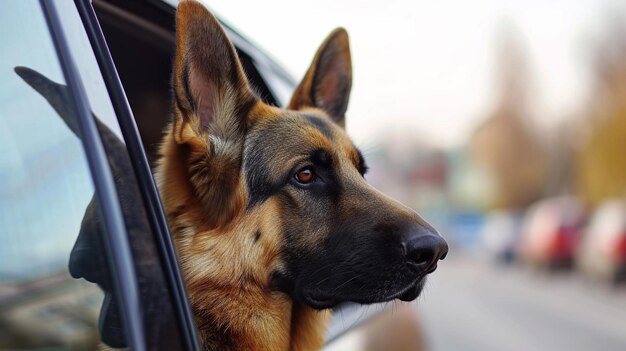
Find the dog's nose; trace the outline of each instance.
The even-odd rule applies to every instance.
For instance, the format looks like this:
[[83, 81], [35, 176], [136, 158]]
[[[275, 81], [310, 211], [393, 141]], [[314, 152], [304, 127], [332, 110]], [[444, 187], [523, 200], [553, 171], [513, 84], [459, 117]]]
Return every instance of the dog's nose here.
[[445, 240], [435, 232], [425, 228], [420, 228], [417, 230], [412, 230], [410, 234], [406, 236], [402, 243], [404, 253], [409, 264], [423, 273], [427, 274], [433, 272], [437, 267], [437, 262], [444, 259], [448, 252], [448, 246]]

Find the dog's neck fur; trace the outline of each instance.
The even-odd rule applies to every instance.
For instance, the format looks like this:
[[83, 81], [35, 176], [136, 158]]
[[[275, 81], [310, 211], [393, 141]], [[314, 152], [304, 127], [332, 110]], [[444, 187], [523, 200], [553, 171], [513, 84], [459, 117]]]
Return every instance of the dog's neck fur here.
[[321, 312], [293, 301], [290, 297], [283, 293], [271, 290], [269, 272], [277, 268], [280, 246], [279, 239], [271, 235], [276, 224], [274, 216], [260, 215], [265, 211], [271, 211], [275, 205], [270, 201], [252, 210], [242, 210], [230, 224], [222, 228], [212, 228], [203, 221], [207, 209], [194, 194], [187, 172], [185, 151], [174, 139], [171, 133], [167, 133], [161, 148], [162, 157], [156, 173], [157, 180], [177, 250], [191, 305], [194, 312], [204, 350], [319, 350], [323, 345], [326, 326], [330, 316], [328, 311]]

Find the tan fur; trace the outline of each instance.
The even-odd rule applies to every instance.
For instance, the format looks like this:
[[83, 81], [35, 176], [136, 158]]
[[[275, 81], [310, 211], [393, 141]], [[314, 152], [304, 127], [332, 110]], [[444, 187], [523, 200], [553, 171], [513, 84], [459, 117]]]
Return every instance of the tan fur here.
[[[280, 262], [277, 256], [281, 238], [272, 234], [277, 232], [276, 216], [272, 213], [278, 210], [272, 200], [246, 213], [240, 212], [230, 225], [222, 228], [213, 228], [203, 220], [205, 210], [195, 193], [181, 162], [182, 157], [180, 148], [169, 132], [161, 148], [163, 157], [157, 172], [157, 180], [178, 253], [180, 263], [187, 285], [190, 301], [197, 319], [203, 344], [209, 349], [256, 350], [318, 350], [323, 344], [323, 336], [330, 313], [316, 311], [308, 307], [294, 304], [285, 294], [269, 291], [268, 273]], [[217, 330], [229, 336], [227, 340], [221, 340], [212, 335]], [[254, 244], [254, 235], [259, 229], [264, 234]]]

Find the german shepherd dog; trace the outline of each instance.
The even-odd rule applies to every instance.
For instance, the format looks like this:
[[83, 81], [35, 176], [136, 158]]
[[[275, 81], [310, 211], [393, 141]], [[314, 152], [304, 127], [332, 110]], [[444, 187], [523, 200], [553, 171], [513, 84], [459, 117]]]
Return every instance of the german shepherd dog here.
[[351, 59], [347, 32], [340, 28], [332, 32], [322, 44], [286, 110], [264, 104], [250, 87], [235, 50], [216, 19], [199, 3], [190, 0], [180, 2], [176, 16], [176, 52], [173, 74], [173, 120], [162, 141], [156, 178], [171, 228], [204, 350], [317, 350], [323, 346], [325, 329], [330, 316], [328, 309], [344, 301], [368, 304], [396, 299], [413, 300], [419, 295], [427, 276], [447, 254], [447, 244], [436, 231], [413, 211], [377, 191], [364, 180], [366, 166], [362, 155], [344, 132], [345, 116], [351, 87]]

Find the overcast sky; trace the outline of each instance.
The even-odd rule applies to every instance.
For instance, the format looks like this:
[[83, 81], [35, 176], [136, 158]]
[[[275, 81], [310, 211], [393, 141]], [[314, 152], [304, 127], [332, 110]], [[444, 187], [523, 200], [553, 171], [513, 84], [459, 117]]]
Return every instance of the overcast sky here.
[[308, 1], [269, 0], [265, 1], [208, 1], [210, 8], [271, 55], [299, 80], [302, 76], [319, 44], [334, 27], [343, 26], [350, 32], [354, 75], [352, 96], [348, 114], [348, 129], [359, 144], [371, 144], [381, 130], [392, 129], [409, 131], [427, 142], [444, 147], [456, 146], [466, 140], [469, 132], [490, 110], [494, 99], [494, 62], [499, 28], [514, 27], [519, 34], [519, 41], [527, 54], [529, 81], [533, 91], [532, 109], [541, 123], [552, 125], [561, 118], [572, 115], [583, 103], [588, 89], [590, 54], [594, 41], [610, 13], [625, 12], [626, 1], [610, 0], [516, 0], [436, 1], [388, 0], [376, 2], [351, 0], [333, 1], [326, 0]]

